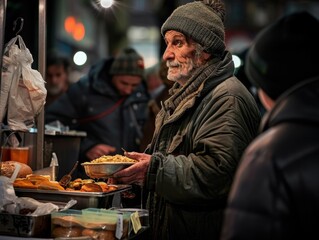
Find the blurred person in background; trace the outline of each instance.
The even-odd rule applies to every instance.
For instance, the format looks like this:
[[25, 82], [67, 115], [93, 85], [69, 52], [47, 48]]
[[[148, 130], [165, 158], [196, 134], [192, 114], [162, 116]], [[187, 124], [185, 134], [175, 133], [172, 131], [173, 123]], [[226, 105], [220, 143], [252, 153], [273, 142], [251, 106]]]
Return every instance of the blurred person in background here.
[[231, 53], [226, 50], [224, 25], [225, 9], [223, 2], [210, 0], [190, 2], [177, 8], [168, 18], [162, 26], [161, 31], [167, 46], [162, 58], [168, 66], [168, 79], [175, 82], [171, 90], [172, 95], [165, 101], [156, 117], [155, 130], [152, 141], [145, 153], [131, 152], [126, 152], [126, 156], [140, 160], [131, 166], [114, 174], [112, 180], [128, 184], [137, 182], [145, 186], [145, 190], [149, 193], [147, 204], [149, 212], [151, 237], [148, 239], [218, 239], [221, 229], [223, 212], [237, 165], [246, 147], [256, 136], [260, 120], [260, 114], [254, 98], [247, 89], [234, 75], [234, 66]]
[[[114, 58], [104, 59], [91, 66], [89, 73], [75, 83], [71, 85], [67, 92], [58, 99], [46, 109], [45, 118], [45, 122], [48, 123], [58, 120], [73, 130], [83, 131], [87, 133], [87, 137], [81, 141], [80, 152], [80, 162], [90, 161], [105, 155], [123, 154], [122, 147], [128, 151], [135, 151], [139, 150], [141, 138], [143, 137], [142, 128], [148, 117], [148, 106], [149, 97], [145, 84], [142, 80], [144, 76], [144, 59], [132, 48], [125, 48], [119, 55]], [[79, 164], [78, 171], [82, 177], [86, 177], [82, 166]]]
[[248, 47], [238, 54], [237, 55], [241, 58], [242, 62], [242, 63], [237, 69], [235, 73], [235, 75], [246, 87], [251, 93], [255, 99], [256, 102], [258, 106], [262, 116], [263, 116], [266, 111], [258, 96], [258, 94], [256, 86], [250, 82], [245, 71], [246, 61], [245, 61], [247, 53], [249, 49], [249, 47]]
[[155, 128], [155, 122], [156, 116], [160, 110], [161, 109], [161, 105], [169, 96], [169, 89], [173, 86], [174, 82], [167, 79], [168, 68], [165, 61], [162, 60], [159, 64], [159, 68], [157, 70], [157, 75], [160, 80], [163, 84], [161, 85], [165, 88], [161, 88], [161, 91], [156, 94], [155, 98], [151, 98], [148, 105], [149, 107], [149, 116], [147, 121], [144, 126], [143, 131], [143, 138], [141, 142], [140, 151], [144, 152], [150, 142], [151, 142]]
[[69, 86], [70, 82], [69, 83], [70, 64], [69, 60], [67, 57], [60, 55], [56, 53], [51, 53], [50, 55], [49, 53], [46, 63], [46, 86], [47, 92], [46, 103], [46, 107], [48, 106], [59, 97], [64, 93], [66, 92]]
[[245, 71], [249, 79], [258, 89], [258, 93], [262, 103], [268, 111], [263, 117], [259, 135], [247, 148], [240, 162], [230, 193], [223, 223], [222, 240], [239, 239], [251, 240], [296, 239], [318, 239], [319, 218], [319, 181], [318, 177], [319, 167], [319, 67], [319, 21], [313, 16], [306, 12], [299, 12], [284, 16], [260, 32], [256, 37], [247, 55]]
[[151, 99], [155, 99], [163, 90], [165, 87], [165, 86], [162, 79], [159, 74], [160, 63], [158, 63], [153, 66], [145, 70], [146, 74], [145, 73], [145, 78], [149, 94], [150, 94]]

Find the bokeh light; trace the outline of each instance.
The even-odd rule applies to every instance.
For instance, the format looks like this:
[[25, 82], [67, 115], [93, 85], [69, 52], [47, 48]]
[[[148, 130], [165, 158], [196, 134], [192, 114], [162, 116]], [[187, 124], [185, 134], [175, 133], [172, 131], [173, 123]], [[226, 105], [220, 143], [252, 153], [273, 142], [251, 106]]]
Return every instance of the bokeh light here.
[[113, 4], [113, 0], [100, 0], [100, 5], [104, 8], [108, 8], [112, 6]]
[[74, 63], [79, 66], [81, 66], [85, 64], [87, 60], [87, 55], [86, 53], [82, 51], [79, 51], [75, 53], [73, 59]]

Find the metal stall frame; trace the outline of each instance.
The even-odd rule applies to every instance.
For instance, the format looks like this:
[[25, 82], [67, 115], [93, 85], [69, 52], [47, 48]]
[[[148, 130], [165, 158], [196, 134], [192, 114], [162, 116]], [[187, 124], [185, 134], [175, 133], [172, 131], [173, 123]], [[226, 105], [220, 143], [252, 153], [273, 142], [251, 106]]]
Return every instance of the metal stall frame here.
[[[46, 57], [46, 0], [39, 0], [38, 22], [38, 70], [44, 78], [45, 75]], [[36, 142], [37, 146], [36, 159], [35, 158], [36, 164], [36, 169], [40, 169], [43, 168], [43, 163], [44, 141], [44, 108], [38, 116], [36, 120], [37, 124], [37, 138]], [[2, 74], [2, 60], [4, 45], [5, 24], [6, 16], [7, 4], [7, 0], [0, 0], [0, 32], [1, 30], [0, 37], [0, 84], [1, 86]]]

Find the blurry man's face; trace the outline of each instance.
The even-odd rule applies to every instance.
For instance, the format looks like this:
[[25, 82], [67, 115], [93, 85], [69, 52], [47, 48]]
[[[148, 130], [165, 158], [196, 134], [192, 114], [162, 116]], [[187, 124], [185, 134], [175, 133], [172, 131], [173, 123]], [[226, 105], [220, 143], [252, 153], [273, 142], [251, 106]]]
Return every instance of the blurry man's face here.
[[172, 30], [165, 32], [165, 41], [167, 45], [166, 49], [163, 55], [163, 60], [166, 61], [168, 68], [168, 73], [167, 78], [172, 81], [177, 81], [183, 86], [190, 77], [192, 73], [195, 69], [203, 64], [208, 54], [203, 52], [201, 55], [196, 54], [196, 43], [190, 39], [188, 40], [185, 35], [179, 32]]
[[68, 87], [68, 75], [66, 71], [62, 65], [50, 65], [52, 66], [48, 66], [46, 74], [46, 87], [48, 91], [51, 95], [57, 95], [61, 93], [66, 91]]
[[133, 93], [137, 86], [141, 84], [142, 78], [138, 76], [122, 75], [114, 75], [112, 79], [112, 82], [116, 89], [117, 89], [121, 96], [127, 96]]

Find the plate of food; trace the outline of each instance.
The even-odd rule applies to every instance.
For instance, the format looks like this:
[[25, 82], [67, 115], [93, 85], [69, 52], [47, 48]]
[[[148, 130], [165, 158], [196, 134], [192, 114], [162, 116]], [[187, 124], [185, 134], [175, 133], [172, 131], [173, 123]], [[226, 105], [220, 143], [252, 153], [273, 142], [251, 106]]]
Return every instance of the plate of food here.
[[138, 161], [118, 154], [113, 156], [107, 155], [105, 155], [93, 160], [90, 162], [86, 162], [81, 164], [84, 168], [87, 176], [94, 179], [105, 178], [113, 177], [112, 176], [113, 174], [123, 169], [136, 163]]

